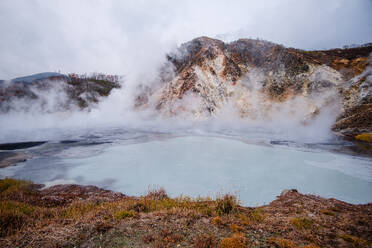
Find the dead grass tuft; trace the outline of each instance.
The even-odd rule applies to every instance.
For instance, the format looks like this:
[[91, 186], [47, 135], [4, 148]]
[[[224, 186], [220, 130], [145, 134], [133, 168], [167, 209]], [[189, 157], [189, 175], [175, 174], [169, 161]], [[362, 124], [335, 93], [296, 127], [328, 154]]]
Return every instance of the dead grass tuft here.
[[160, 188], [149, 190], [145, 198], [152, 200], [162, 200], [167, 199], [169, 198], [164, 188], [160, 187]]
[[243, 228], [235, 224], [231, 224], [230, 226], [230, 230], [234, 233], [238, 233], [244, 230], [243, 229]]
[[217, 247], [217, 243], [215, 237], [210, 234], [208, 235], [202, 235], [197, 238], [196, 239], [194, 242], [195, 248], [213, 248]]
[[219, 226], [223, 225], [223, 222], [221, 217], [217, 216], [215, 217], [214, 217], [212, 221], [213, 221], [214, 224]]
[[121, 210], [123, 211], [119, 211], [114, 215], [114, 219], [117, 220], [119, 220], [129, 218], [135, 217], [133, 216], [135, 215], [133, 211]]
[[23, 227], [23, 225], [27, 224], [27, 221], [35, 211], [34, 207], [31, 206], [25, 203], [21, 203], [8, 201], [3, 201], [5, 202], [0, 202], [0, 235], [1, 237], [13, 234], [15, 233]]
[[220, 198], [216, 199], [217, 206], [216, 207], [216, 213], [221, 216], [222, 215], [229, 214], [233, 212], [238, 204], [238, 202], [236, 196], [227, 194]]
[[241, 233], [234, 233], [232, 237], [228, 238], [224, 238], [221, 242], [221, 248], [242, 248], [246, 247], [246, 243], [247, 241], [243, 234]]
[[357, 247], [363, 247], [367, 245], [368, 241], [364, 240], [352, 235], [347, 234], [344, 234], [340, 235], [340, 238], [349, 243], [352, 244]]
[[31, 192], [32, 186], [32, 182], [23, 180], [12, 179], [10, 178], [7, 178], [0, 180], [0, 195], [1, 199], [7, 199], [9, 195], [13, 198], [20, 195]]
[[297, 245], [293, 242], [291, 240], [275, 237], [270, 237], [269, 239], [269, 243], [273, 245], [278, 248], [297, 248]]
[[265, 218], [265, 214], [263, 209], [261, 208], [257, 208], [255, 209], [251, 212], [249, 217], [252, 221], [259, 222], [263, 222]]
[[290, 220], [290, 223], [296, 227], [298, 229], [302, 230], [306, 230], [311, 229], [314, 223], [314, 221], [305, 217], [295, 217]]

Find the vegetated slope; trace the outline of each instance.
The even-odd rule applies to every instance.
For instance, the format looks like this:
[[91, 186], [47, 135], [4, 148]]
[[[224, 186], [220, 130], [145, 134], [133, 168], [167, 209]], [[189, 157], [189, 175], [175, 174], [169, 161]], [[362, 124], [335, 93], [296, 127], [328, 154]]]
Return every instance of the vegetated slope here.
[[150, 247], [220, 247], [224, 248], [237, 247], [357, 247], [371, 247], [372, 204], [354, 205], [333, 199], [325, 199], [317, 196], [300, 194], [295, 190], [284, 191], [277, 199], [268, 205], [253, 208], [240, 206], [234, 196], [226, 195], [214, 200], [209, 199], [171, 198], [162, 190], [155, 190], [142, 197], [132, 197], [91, 186], [67, 185], [59, 185], [40, 190], [41, 185], [35, 185], [29, 182], [10, 179], [0, 180], [0, 247]]

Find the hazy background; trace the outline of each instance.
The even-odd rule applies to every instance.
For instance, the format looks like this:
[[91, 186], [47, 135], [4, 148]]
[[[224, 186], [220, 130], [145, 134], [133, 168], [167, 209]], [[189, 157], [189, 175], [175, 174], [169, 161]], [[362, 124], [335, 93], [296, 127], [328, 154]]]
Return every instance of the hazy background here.
[[163, 61], [165, 53], [181, 43], [202, 35], [220, 38], [228, 41], [243, 37], [261, 38], [293, 47], [305, 49], [322, 49], [342, 46], [348, 44], [362, 44], [372, 41], [371, 25], [372, 21], [372, 1], [368, 0], [281, 0], [266, 0], [252, 1], [246, 0], [212, 1], [181, 1], [167, 0], [151, 1], [129, 0], [125, 1], [105, 0], [0, 0], [0, 79], [8, 79], [20, 76], [44, 71], [79, 72], [97, 72], [112, 73], [121, 75], [130, 73], [134, 75], [145, 72], [151, 76], [157, 65]]

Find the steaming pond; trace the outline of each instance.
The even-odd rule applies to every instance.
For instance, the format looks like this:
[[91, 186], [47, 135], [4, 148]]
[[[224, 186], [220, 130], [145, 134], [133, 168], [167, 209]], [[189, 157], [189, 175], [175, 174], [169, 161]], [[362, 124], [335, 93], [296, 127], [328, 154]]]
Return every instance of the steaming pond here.
[[[271, 202], [285, 189], [297, 189], [302, 193], [309, 193], [327, 197], [332, 197], [352, 203], [363, 203], [372, 202], [372, 159], [364, 158], [326, 151], [297, 149], [289, 147], [267, 144], [263, 145], [251, 144], [235, 139], [217, 137], [193, 136], [180, 136], [162, 138], [148, 139], [90, 146], [70, 146], [58, 152], [44, 153], [16, 166], [0, 169], [0, 177], [9, 176], [19, 178], [28, 179], [48, 185], [64, 183], [92, 184], [109, 189], [122, 192], [129, 195], [138, 195], [145, 194], [149, 187], [164, 187], [171, 196], [215, 196], [224, 193], [232, 193], [237, 194], [243, 205], [256, 206]], [[53, 150], [50, 145], [43, 145], [45, 150]]]

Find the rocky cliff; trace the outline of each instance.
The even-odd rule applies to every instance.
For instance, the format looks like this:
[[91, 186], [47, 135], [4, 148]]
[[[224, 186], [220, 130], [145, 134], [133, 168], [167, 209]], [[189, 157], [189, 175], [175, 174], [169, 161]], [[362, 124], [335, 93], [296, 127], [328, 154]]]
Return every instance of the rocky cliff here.
[[8, 81], [0, 80], [0, 113], [6, 113], [10, 111], [29, 111], [31, 107], [36, 109], [41, 112], [48, 112], [65, 111], [74, 108], [86, 108], [99, 101], [100, 98], [108, 96], [113, 88], [120, 88], [119, 78], [118, 76], [99, 74], [89, 75], [84, 75], [72, 74], [66, 75], [58, 73], [45, 72], [23, 77], [17, 78]]
[[302, 116], [304, 125], [326, 108], [332, 106], [331, 110], [336, 112], [337, 120], [332, 129], [346, 136], [351, 136], [372, 131], [371, 85], [372, 81], [368, 57], [372, 50], [372, 46], [368, 45], [355, 48], [320, 51], [307, 51], [291, 48], [286, 48], [280, 45], [261, 40], [243, 39], [228, 43], [206, 37], [200, 37], [181, 45], [178, 50], [168, 55], [169, 66], [173, 66], [175, 72], [172, 78], [164, 77], [161, 85], [148, 90], [137, 98], [136, 107], [155, 106], [157, 110], [166, 115], [171, 116], [183, 113], [191, 114], [196, 118], [203, 118], [219, 114], [228, 106], [238, 113], [240, 117], [253, 120], [258, 119], [270, 120], [270, 116], [285, 104], [289, 113], [295, 112], [299, 109], [303, 110]]

